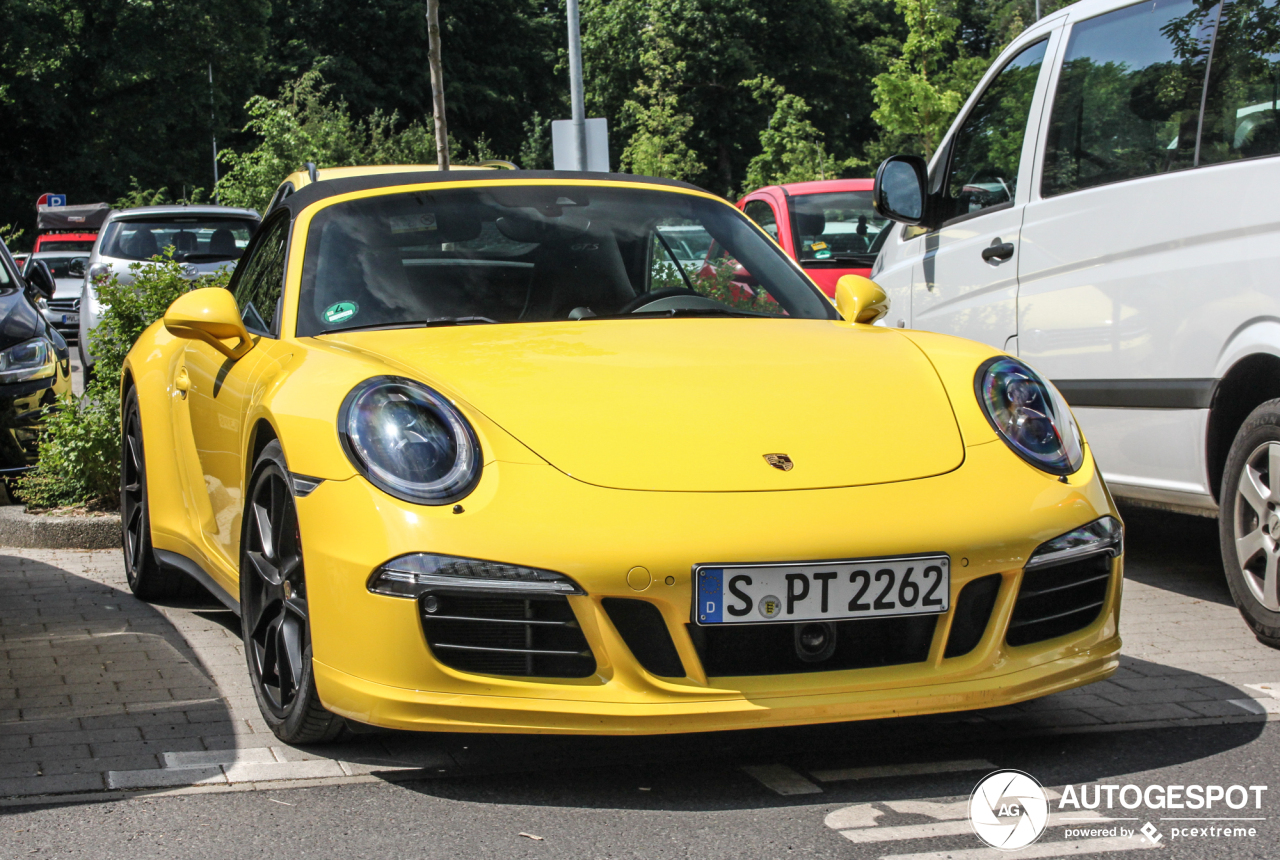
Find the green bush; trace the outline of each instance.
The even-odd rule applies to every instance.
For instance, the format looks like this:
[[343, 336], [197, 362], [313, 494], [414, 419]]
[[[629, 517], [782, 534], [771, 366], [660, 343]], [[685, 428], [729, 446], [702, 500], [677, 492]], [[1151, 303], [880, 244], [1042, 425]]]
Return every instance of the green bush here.
[[[95, 289], [103, 310], [99, 324], [89, 335], [89, 352], [95, 356], [94, 377], [81, 397], [68, 396], [47, 411], [39, 445], [39, 461], [34, 469], [18, 481], [19, 493], [30, 510], [82, 505], [92, 508], [115, 508], [119, 502], [121, 421], [120, 383], [124, 359], [140, 335], [163, 314], [175, 299], [193, 287], [193, 281], [182, 277], [182, 266], [168, 254], [131, 266], [134, 281], [122, 284], [115, 276], [97, 281]], [[224, 269], [217, 277], [200, 279], [196, 286], [226, 286], [230, 270]]]

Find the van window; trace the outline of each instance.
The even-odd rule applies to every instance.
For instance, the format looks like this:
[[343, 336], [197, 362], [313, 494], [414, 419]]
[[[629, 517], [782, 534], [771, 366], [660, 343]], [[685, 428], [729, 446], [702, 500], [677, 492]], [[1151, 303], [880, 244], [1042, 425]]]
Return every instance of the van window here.
[[1048, 41], [1042, 40], [1020, 51], [997, 75], [977, 101], [951, 142], [951, 156], [947, 179], [947, 219], [970, 215], [988, 209], [1012, 205], [1016, 189], [1019, 166], [1031, 103]]
[[1200, 147], [1200, 163], [1215, 163], [1280, 153], [1280, 3], [1276, 0], [1238, 0], [1223, 4], [1214, 45]]
[[1158, 0], [1124, 8], [1075, 24], [1067, 46], [1051, 114], [1041, 191], [1046, 197], [1114, 182], [1193, 167], [1201, 96], [1210, 41], [1201, 4], [1188, 0]]

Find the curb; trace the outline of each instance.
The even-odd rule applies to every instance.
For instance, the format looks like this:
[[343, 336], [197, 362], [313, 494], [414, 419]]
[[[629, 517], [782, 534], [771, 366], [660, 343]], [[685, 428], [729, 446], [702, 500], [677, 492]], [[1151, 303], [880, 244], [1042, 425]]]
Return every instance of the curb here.
[[45, 549], [112, 549], [121, 547], [121, 522], [119, 516], [110, 514], [101, 516], [86, 517], [27, 514], [21, 505], [0, 505], [0, 546]]

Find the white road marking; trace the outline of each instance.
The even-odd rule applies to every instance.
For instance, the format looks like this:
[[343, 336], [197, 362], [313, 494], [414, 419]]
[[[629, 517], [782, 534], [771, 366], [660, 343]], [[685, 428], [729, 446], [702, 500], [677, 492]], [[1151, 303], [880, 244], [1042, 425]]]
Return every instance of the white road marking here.
[[800, 795], [822, 793], [822, 789], [788, 766], [780, 764], [771, 764], [767, 765], [743, 766], [742, 770], [770, 789], [781, 795]]
[[1248, 689], [1256, 690], [1265, 697], [1276, 699], [1280, 699], [1280, 684], [1274, 683], [1262, 683], [1258, 684], [1243, 685]]
[[[1047, 858], [1118, 851], [1145, 850], [1161, 847], [1145, 839], [1129, 837], [1107, 837], [1103, 838], [1056, 842], [1039, 842], [1019, 850], [1011, 855], [1021, 860], [1028, 858]], [[986, 847], [980, 848], [894, 855], [886, 855], [880, 860], [1009, 860], [1011, 852]]]
[[[966, 810], [962, 819], [942, 821], [929, 824], [865, 828], [840, 831], [841, 835], [855, 843], [869, 843], [893, 841], [900, 841], [973, 833]], [[1065, 822], [1057, 814], [1050, 814], [1047, 827], [1062, 826]], [[1077, 817], [1076, 821], [1102, 822], [1111, 820], [1096, 814], [1090, 817]], [[968, 805], [966, 800], [964, 806]]]
[[918, 763], [911, 763], [817, 771], [813, 771], [812, 775], [821, 782], [830, 782], [893, 777], [898, 776], [912, 776], [971, 771], [992, 771], [997, 769], [996, 765], [984, 759]]

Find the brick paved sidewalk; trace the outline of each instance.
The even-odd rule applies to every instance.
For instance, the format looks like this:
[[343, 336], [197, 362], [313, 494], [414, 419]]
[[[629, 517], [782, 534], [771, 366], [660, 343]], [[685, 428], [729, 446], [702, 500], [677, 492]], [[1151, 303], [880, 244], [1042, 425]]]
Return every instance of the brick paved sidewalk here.
[[[580, 763], [584, 754], [616, 759], [654, 754], [652, 740], [564, 738], [379, 732], [340, 746], [303, 750], [278, 743], [261, 719], [248, 681], [236, 617], [213, 600], [160, 607], [139, 602], [128, 592], [120, 553], [0, 549], [0, 797], [122, 789], [153, 790], [176, 786], [249, 784], [287, 780], [359, 780], [377, 772], [383, 777], [470, 773], [506, 768]], [[1128, 511], [1128, 567], [1121, 628], [1126, 643], [1121, 670], [1109, 681], [1016, 706], [925, 719], [975, 731], [1090, 731], [1155, 725], [1258, 721], [1279, 713], [1280, 691], [1280, 653], [1256, 642], [1230, 602], [1217, 555], [1216, 524], [1211, 520]], [[885, 721], [862, 730], [892, 736], [905, 722]], [[688, 744], [680, 739], [663, 739], [664, 750]]]

